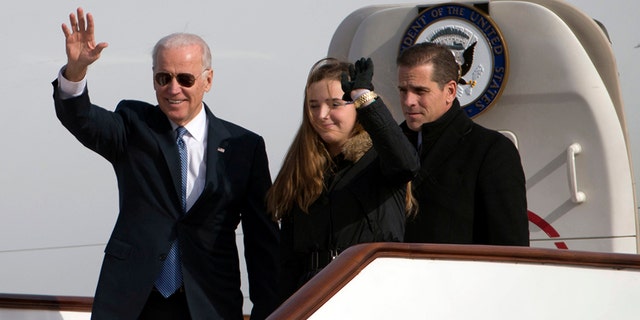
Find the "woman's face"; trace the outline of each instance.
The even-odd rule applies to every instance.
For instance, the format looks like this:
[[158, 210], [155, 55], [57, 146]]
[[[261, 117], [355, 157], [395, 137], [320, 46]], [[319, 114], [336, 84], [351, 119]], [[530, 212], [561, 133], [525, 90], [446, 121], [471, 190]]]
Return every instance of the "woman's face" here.
[[342, 99], [343, 93], [340, 81], [327, 79], [312, 83], [309, 87], [307, 93], [308, 105], [311, 118], [311, 122], [315, 130], [320, 136], [325, 143], [330, 154], [334, 156], [340, 153], [343, 145], [350, 138], [356, 122], [356, 112], [354, 104], [346, 104]]

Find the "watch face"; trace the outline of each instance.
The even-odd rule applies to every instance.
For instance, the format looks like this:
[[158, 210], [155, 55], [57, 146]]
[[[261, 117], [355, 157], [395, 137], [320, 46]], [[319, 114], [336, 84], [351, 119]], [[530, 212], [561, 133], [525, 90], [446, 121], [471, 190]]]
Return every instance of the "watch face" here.
[[486, 110], [493, 105], [501, 94], [506, 83], [508, 72], [508, 56], [507, 47], [502, 35], [494, 21], [486, 14], [475, 7], [458, 4], [445, 4], [427, 8], [419, 13], [409, 26], [402, 38], [399, 51], [418, 43], [425, 42], [439, 43], [449, 47], [461, 68], [461, 77], [458, 84], [457, 97], [461, 106], [469, 116], [473, 117]]

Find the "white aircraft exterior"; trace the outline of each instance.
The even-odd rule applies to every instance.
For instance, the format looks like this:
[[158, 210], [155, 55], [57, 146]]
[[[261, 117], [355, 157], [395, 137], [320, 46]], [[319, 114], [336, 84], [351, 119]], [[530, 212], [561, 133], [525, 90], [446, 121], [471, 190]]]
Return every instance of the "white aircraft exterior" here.
[[[415, 4], [368, 6], [347, 17], [334, 34], [328, 54], [350, 62], [362, 56], [370, 56], [376, 63], [375, 89], [393, 106], [399, 105], [395, 80], [395, 57], [399, 51], [416, 43], [426, 41], [443, 43], [451, 47], [462, 67], [462, 79], [468, 83], [458, 85], [458, 97], [464, 110], [479, 123], [502, 132], [514, 142], [520, 151], [527, 181], [527, 194], [532, 246], [565, 249], [610, 252], [637, 252], [637, 229], [632, 167], [628, 147], [627, 122], [622, 101], [616, 64], [607, 35], [598, 23], [566, 2], [545, 0], [519, 1], [497, 1], [475, 7], [463, 4], [419, 5]], [[396, 107], [397, 119], [403, 117]]]
[[[310, 65], [327, 54], [351, 60], [370, 55], [376, 65], [375, 84], [391, 107], [398, 107], [394, 97], [395, 70], [392, 64], [399, 42], [383, 42], [403, 35], [412, 19], [408, 15], [418, 5], [441, 3], [436, 1], [397, 3], [376, 0], [326, 1], [225, 2], [188, 0], [179, 2], [123, 1], [33, 1], [13, 2], [9, 9], [0, 11], [1, 39], [0, 64], [5, 121], [0, 128], [0, 182], [0, 213], [4, 222], [0, 226], [0, 292], [9, 293], [83, 296], [93, 296], [104, 248], [116, 218], [118, 198], [115, 179], [109, 163], [84, 147], [55, 119], [50, 83], [65, 62], [64, 41], [60, 25], [68, 22], [68, 16], [78, 5], [95, 15], [97, 40], [110, 43], [99, 61], [90, 68], [88, 79], [92, 102], [112, 110], [121, 98], [155, 101], [151, 76], [151, 48], [160, 37], [178, 30], [200, 34], [212, 46], [215, 75], [213, 90], [204, 98], [217, 116], [249, 128], [265, 137], [272, 176], [276, 175], [301, 118], [302, 91]], [[528, 69], [511, 69], [499, 102], [474, 117], [481, 124], [502, 131], [516, 143], [522, 155], [527, 180], [532, 246], [606, 252], [638, 253], [637, 199], [637, 177], [632, 174], [640, 168], [640, 97], [635, 85], [639, 83], [640, 25], [636, 15], [640, 10], [638, 1], [567, 0], [559, 3], [577, 7], [583, 14], [604, 24], [612, 45], [581, 51], [554, 51], [555, 62], [543, 54], [549, 41], [563, 36], [572, 45], [578, 45], [572, 37], [551, 27], [558, 21], [545, 21], [546, 29], [530, 19], [532, 11], [543, 9], [512, 1], [492, 0], [492, 16], [508, 43], [510, 65], [530, 63]], [[589, 59], [605, 55], [612, 50], [614, 58], [600, 84], [593, 85], [598, 72]], [[536, 71], [546, 63], [558, 63], [552, 76]], [[562, 61], [581, 60], [581, 68], [564, 70]], [[556, 90], [555, 95], [539, 95], [539, 89]], [[517, 39], [535, 38], [535, 44]], [[550, 0], [532, 0], [538, 3], [555, 3]], [[606, 87], [614, 81], [615, 88]]]

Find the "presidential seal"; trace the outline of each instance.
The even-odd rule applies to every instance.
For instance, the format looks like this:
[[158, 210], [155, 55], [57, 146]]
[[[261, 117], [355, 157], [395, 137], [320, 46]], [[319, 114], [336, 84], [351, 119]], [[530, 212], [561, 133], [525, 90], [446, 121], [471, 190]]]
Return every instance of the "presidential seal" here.
[[399, 52], [417, 43], [426, 41], [445, 45], [450, 48], [461, 68], [461, 72], [458, 87], [457, 96], [461, 106], [469, 116], [473, 117], [486, 110], [493, 105], [501, 94], [507, 79], [508, 63], [507, 47], [502, 35], [496, 24], [488, 15], [474, 7], [460, 4], [450, 3], [427, 8], [419, 13], [409, 26], [403, 36]]

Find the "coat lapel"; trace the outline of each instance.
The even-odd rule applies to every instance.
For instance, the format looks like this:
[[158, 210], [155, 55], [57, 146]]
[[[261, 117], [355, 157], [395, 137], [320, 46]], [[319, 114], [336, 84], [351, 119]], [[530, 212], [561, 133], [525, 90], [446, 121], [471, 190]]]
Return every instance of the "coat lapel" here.
[[[176, 142], [176, 132], [172, 129], [169, 121], [162, 111], [158, 107], [154, 109], [153, 121], [150, 121], [150, 126], [155, 133], [159, 148], [167, 165], [167, 169], [170, 174], [174, 186], [175, 194], [175, 200], [178, 208], [180, 208], [181, 188], [180, 163], [177, 145]], [[174, 216], [179, 219], [180, 212], [176, 210]]]
[[229, 132], [222, 121], [214, 116], [206, 104], [204, 106], [208, 121], [207, 136], [206, 159], [206, 175], [204, 188], [201, 194], [194, 204], [192, 208], [198, 207], [200, 202], [209, 195], [213, 193], [219, 186], [220, 173], [225, 171], [224, 154], [228, 146], [228, 138], [231, 136]]
[[[206, 171], [205, 186], [201, 194], [192, 207], [192, 209], [197, 207], [202, 198], [218, 188], [219, 173], [224, 171], [223, 155], [228, 145], [229, 132], [222, 121], [214, 116], [206, 104], [204, 104], [206, 115], [208, 120], [207, 135], [207, 142], [205, 159], [206, 163]], [[181, 179], [179, 170], [180, 166], [175, 133], [165, 115], [164, 120], [165, 125], [159, 125], [155, 128], [157, 135], [159, 145], [165, 160], [173, 182], [177, 201], [180, 199], [181, 185]], [[162, 124], [162, 121], [157, 122]]]
[[181, 197], [181, 183], [180, 166], [180, 162], [178, 150], [175, 138], [175, 131], [171, 130], [165, 135], [161, 136], [160, 143], [160, 147], [163, 153], [173, 182], [176, 195], [178, 201]]
[[442, 165], [447, 159], [458, 147], [465, 135], [469, 133], [472, 128], [473, 122], [462, 113], [458, 113], [449, 125], [449, 129], [445, 130], [440, 138], [436, 141], [431, 150], [429, 150], [427, 156], [422, 158], [421, 164], [422, 168], [417, 176], [413, 181], [413, 187], [416, 188], [428, 177]]

